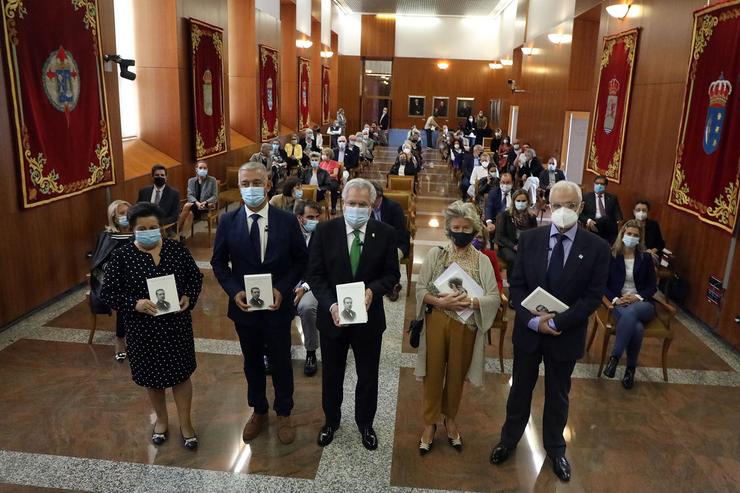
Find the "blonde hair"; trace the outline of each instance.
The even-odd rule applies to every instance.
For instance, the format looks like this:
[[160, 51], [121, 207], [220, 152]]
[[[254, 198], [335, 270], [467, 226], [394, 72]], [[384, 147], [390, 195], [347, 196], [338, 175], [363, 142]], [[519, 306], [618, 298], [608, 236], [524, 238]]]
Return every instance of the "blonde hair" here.
[[479, 214], [474, 204], [458, 200], [449, 205], [444, 212], [445, 220], [445, 233], [449, 236], [452, 220], [458, 218], [467, 219], [473, 225], [473, 234], [476, 235], [480, 233], [483, 229]]
[[629, 219], [621, 227], [614, 243], [611, 248], [612, 257], [616, 257], [623, 255], [624, 247], [623, 240], [624, 234], [627, 228], [636, 228], [639, 232], [639, 242], [636, 247], [636, 251], [640, 252], [644, 251], [644, 231], [640, 222], [635, 219]]
[[[529, 214], [528, 207], [532, 205], [529, 195], [527, 191], [523, 189], [517, 189], [511, 193], [511, 204], [508, 210], [510, 215], [521, 214], [525, 213]], [[528, 208], [522, 211], [517, 210], [515, 205], [516, 199], [522, 195], [526, 196]]]
[[124, 205], [131, 207], [130, 203], [124, 200], [113, 200], [109, 205], [107, 211], [107, 215], [108, 223], [105, 229], [107, 232], [116, 233], [120, 232], [120, 231], [116, 222], [117, 210], [119, 206]]

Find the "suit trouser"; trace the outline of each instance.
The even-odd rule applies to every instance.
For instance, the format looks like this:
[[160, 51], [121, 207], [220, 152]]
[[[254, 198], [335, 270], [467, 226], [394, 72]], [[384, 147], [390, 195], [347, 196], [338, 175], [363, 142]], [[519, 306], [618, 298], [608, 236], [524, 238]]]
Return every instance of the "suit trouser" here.
[[507, 416], [501, 432], [501, 442], [508, 448], [514, 448], [521, 438], [529, 421], [532, 393], [538, 378], [540, 361], [545, 360], [545, 397], [543, 417], [543, 443], [548, 456], [563, 456], [567, 447], [562, 433], [568, 420], [569, 396], [571, 377], [576, 361], [555, 361], [550, 354], [541, 350], [533, 353], [524, 352], [514, 346], [514, 353], [512, 386], [507, 401]]
[[425, 424], [430, 425], [437, 423], [442, 415], [452, 419], [456, 418], [461, 400], [465, 378], [469, 369], [473, 353], [476, 333], [461, 323], [448, 317], [444, 312], [434, 309], [426, 321], [426, 373], [423, 384], [424, 392], [423, 411]]
[[310, 291], [303, 295], [297, 307], [297, 312], [300, 318], [304, 339], [304, 346], [307, 351], [315, 351], [319, 345], [319, 337], [317, 327], [317, 316], [318, 302], [313, 293]]
[[236, 326], [244, 359], [244, 372], [247, 380], [248, 394], [248, 403], [257, 414], [267, 414], [269, 407], [266, 395], [266, 377], [263, 357], [266, 351], [272, 367], [272, 379], [275, 395], [273, 407], [278, 416], [289, 416], [293, 407], [293, 393], [294, 389], [291, 350], [290, 323], [277, 326], [262, 322], [251, 326]]
[[351, 347], [354, 354], [357, 377], [357, 383], [355, 391], [355, 421], [358, 427], [372, 426], [377, 407], [378, 387], [378, 369], [383, 335], [363, 324], [342, 327], [339, 337], [329, 337], [320, 332], [320, 341], [322, 353], [322, 405], [327, 424], [339, 425], [341, 420], [341, 407], [343, 399], [343, 385], [348, 351]]

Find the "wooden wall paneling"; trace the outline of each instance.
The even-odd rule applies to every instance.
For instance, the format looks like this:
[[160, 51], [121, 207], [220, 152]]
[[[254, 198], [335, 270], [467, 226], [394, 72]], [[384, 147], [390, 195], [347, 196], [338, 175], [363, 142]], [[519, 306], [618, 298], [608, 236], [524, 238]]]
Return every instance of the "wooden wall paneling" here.
[[338, 35], [334, 32], [331, 33], [332, 41], [331, 48], [334, 54], [330, 60], [330, 120], [335, 117], [339, 99], [338, 97], [339, 71], [339, 62]]
[[311, 60], [309, 110], [311, 124], [321, 124], [321, 67], [323, 60], [319, 54], [322, 50], [321, 39], [321, 29], [320, 22], [312, 19], [311, 39], [313, 43], [312, 47], [308, 50], [309, 59]]
[[395, 55], [395, 18], [383, 18], [373, 15], [363, 15], [361, 19], [361, 56], [375, 58], [393, 58]]
[[228, 0], [228, 34], [227, 38], [229, 47], [229, 117], [230, 125], [235, 131], [253, 141], [258, 140], [258, 117], [257, 94], [258, 79], [257, 62], [256, 11], [254, 5], [254, 0]]
[[343, 108], [347, 119], [347, 133], [352, 132], [356, 132], [360, 126], [360, 81], [362, 66], [361, 58], [358, 56], [338, 55], [338, 99], [337, 108]]
[[295, 42], [297, 38], [296, 21], [296, 7], [294, 2], [281, 3], [281, 35], [280, 58], [281, 65], [280, 72], [281, 101], [280, 114], [281, 125], [288, 127], [293, 131], [296, 129], [298, 120], [297, 89], [297, 49]]

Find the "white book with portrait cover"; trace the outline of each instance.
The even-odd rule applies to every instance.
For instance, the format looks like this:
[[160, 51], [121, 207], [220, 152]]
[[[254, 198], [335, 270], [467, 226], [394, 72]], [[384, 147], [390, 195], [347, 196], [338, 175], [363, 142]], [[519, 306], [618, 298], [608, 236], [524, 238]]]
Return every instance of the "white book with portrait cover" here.
[[[482, 287], [466, 272], [454, 261], [434, 282], [435, 286], [440, 293], [466, 294], [470, 298], [476, 298], [480, 299], [485, 293]], [[475, 312], [470, 308], [466, 308], [455, 312], [462, 320], [467, 321]]]
[[249, 306], [249, 311], [267, 310], [274, 302], [272, 281], [272, 277], [270, 273], [264, 274], [244, 275], [244, 283], [246, 295], [246, 302]]
[[534, 291], [521, 302], [521, 306], [533, 312], [540, 313], [544, 315], [551, 313], [559, 314], [569, 309], [569, 306], [564, 303], [543, 288], [538, 286]]
[[364, 282], [357, 282], [353, 283], [341, 284], [336, 286], [337, 299], [339, 314], [340, 324], [344, 325], [363, 324], [368, 322], [368, 316], [365, 304], [365, 294], [366, 288]]
[[179, 299], [174, 274], [147, 279], [147, 284], [149, 295], [149, 299], [155, 304], [157, 311], [155, 316], [159, 316], [180, 311]]

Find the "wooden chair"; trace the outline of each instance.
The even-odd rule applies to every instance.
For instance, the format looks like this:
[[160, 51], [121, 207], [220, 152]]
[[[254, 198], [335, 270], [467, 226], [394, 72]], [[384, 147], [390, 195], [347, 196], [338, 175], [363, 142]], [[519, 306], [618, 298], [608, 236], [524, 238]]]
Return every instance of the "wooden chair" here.
[[416, 207], [412, 195], [407, 192], [402, 192], [390, 190], [386, 190], [383, 195], [389, 199], [395, 201], [400, 205], [404, 212], [411, 221], [412, 225], [415, 225]]
[[[303, 193], [303, 200], [310, 200], [318, 202], [318, 194], [319, 188], [315, 185], [302, 185]], [[329, 192], [324, 194], [324, 200], [321, 204], [324, 210], [324, 214], [327, 221], [330, 217], [330, 196]]]
[[495, 319], [490, 330], [487, 333], [487, 341], [489, 345], [492, 345], [491, 331], [494, 329], [498, 329], [500, 333], [499, 338], [499, 355], [500, 371], [504, 373], [503, 353], [503, 349], [506, 333], [508, 329], [508, 318], [506, 312], [508, 305], [508, 298], [504, 293], [500, 293], [501, 302]]
[[413, 196], [414, 194], [414, 183], [415, 177], [411, 176], [406, 176], [388, 175], [388, 182], [387, 186], [388, 190], [398, 191], [402, 191], [407, 192]]
[[[659, 294], [654, 298], [656, 309], [656, 317], [645, 325], [644, 338], [662, 339], [662, 368], [664, 381], [668, 382], [667, 365], [667, 354], [675, 333], [674, 329], [671, 324], [676, 315], [676, 309]], [[604, 333], [601, 358], [597, 377], [601, 377], [606, 358], [610, 337], [616, 334], [616, 322], [613, 317], [613, 311], [614, 307], [610, 301], [604, 297], [602, 301], [602, 306], [596, 313], [594, 317], [594, 326], [587, 347], [589, 351], [598, 329], [603, 329]]]
[[226, 171], [226, 177], [227, 175], [225, 186], [219, 193], [218, 198], [220, 204], [224, 203], [224, 210], [228, 212], [228, 206], [232, 203], [239, 203], [241, 200], [241, 195], [238, 184], [238, 167], [229, 167]]
[[406, 266], [407, 282], [407, 298], [410, 297], [411, 291], [411, 280], [413, 271], [414, 249], [414, 242], [412, 238], [409, 247], [409, 255], [400, 260], [400, 264]]
[[489, 151], [490, 149], [491, 143], [493, 139], [492, 137], [483, 137], [482, 144], [483, 147], [485, 151]]

